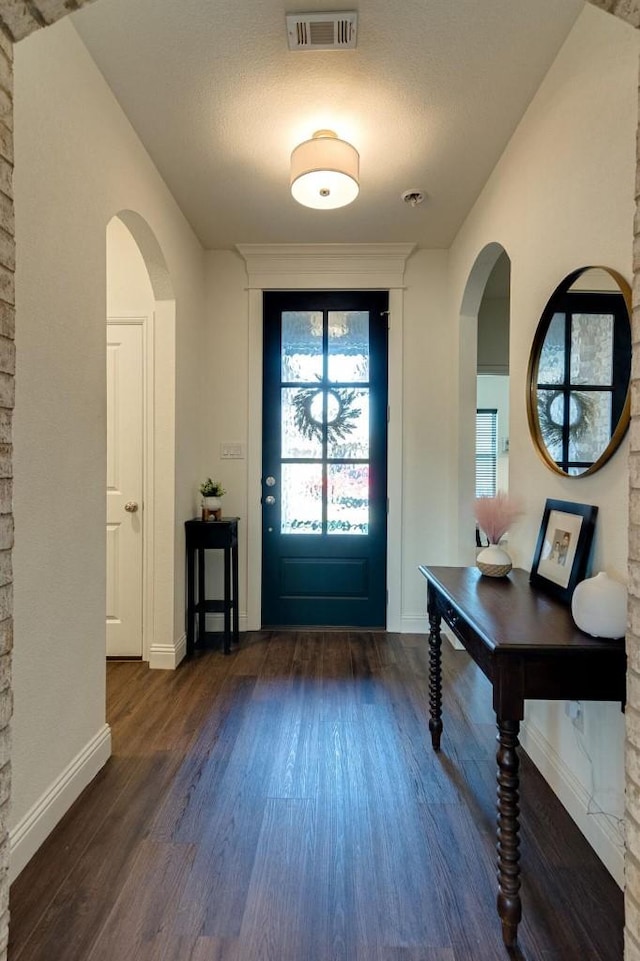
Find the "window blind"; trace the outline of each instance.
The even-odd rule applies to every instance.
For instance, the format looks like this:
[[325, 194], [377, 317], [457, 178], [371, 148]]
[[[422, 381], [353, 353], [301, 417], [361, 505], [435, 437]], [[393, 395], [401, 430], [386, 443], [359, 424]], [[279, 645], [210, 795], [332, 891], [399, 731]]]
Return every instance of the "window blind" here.
[[497, 461], [497, 409], [478, 409], [476, 413], [476, 497], [496, 496]]

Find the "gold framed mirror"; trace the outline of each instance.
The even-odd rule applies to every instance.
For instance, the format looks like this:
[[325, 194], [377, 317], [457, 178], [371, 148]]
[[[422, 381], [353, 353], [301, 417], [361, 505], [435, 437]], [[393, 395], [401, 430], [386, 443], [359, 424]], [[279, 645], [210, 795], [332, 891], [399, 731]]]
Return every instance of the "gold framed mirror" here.
[[573, 271], [556, 287], [543, 312], [533, 341], [527, 376], [527, 414], [533, 442], [544, 463], [554, 472], [568, 477], [587, 476], [602, 467], [616, 451], [628, 427], [630, 418], [631, 334], [631, 289], [622, 276], [610, 268], [589, 266]]

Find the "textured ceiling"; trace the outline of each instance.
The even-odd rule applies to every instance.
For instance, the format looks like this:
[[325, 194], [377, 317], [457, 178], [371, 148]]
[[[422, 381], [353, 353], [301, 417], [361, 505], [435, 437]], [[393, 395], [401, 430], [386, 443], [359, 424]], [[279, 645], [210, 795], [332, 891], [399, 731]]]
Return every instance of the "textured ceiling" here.
[[[295, 5], [277, 0], [99, 0], [73, 15], [73, 22], [205, 248], [230, 247], [236, 243], [411, 242], [430, 247], [448, 247], [584, 4], [582, 0], [362, 0], [352, 3], [305, 1]], [[320, 128], [330, 128], [357, 147], [361, 156], [361, 193], [352, 206], [334, 211], [314, 211], [299, 206], [291, 199], [287, 180], [291, 148]], [[290, 52], [287, 47], [285, 13], [357, 8], [359, 17], [357, 49], [337, 52]], [[399, 199], [403, 190], [416, 187], [427, 192], [425, 204], [411, 209]]]

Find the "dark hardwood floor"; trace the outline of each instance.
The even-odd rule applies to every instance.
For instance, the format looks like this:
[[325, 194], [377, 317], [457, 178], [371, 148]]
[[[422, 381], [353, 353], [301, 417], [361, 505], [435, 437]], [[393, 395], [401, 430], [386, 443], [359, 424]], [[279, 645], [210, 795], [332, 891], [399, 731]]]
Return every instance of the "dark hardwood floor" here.
[[[216, 650], [201, 653], [174, 672], [152, 672], [138, 662], [108, 664], [108, 717], [113, 729], [114, 755], [12, 886], [9, 961], [494, 961], [507, 957], [495, 908], [495, 734], [489, 685], [464, 653], [443, 645], [445, 696], [443, 751], [433, 754], [427, 727], [427, 638], [379, 633], [272, 633], [243, 635], [239, 650], [226, 658]], [[523, 916], [515, 958], [524, 961], [621, 961], [623, 905], [621, 893], [532, 765], [522, 758], [522, 808]]]

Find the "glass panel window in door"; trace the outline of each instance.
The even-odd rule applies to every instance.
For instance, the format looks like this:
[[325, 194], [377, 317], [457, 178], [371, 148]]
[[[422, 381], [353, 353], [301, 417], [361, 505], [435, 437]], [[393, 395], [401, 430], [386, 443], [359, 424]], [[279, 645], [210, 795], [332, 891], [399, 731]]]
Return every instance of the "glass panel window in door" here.
[[323, 312], [311, 311], [284, 311], [282, 315], [281, 328], [281, 378], [283, 382], [314, 382], [321, 379], [323, 367]]
[[[571, 385], [611, 386], [613, 377], [613, 350], [614, 316], [610, 314], [576, 314], [571, 316]], [[607, 441], [600, 450], [605, 448]]]
[[366, 535], [369, 531], [369, 464], [334, 464], [327, 467], [327, 534]]
[[328, 311], [328, 337], [327, 346], [328, 380], [333, 383], [360, 383], [369, 381], [369, 311]]
[[327, 455], [329, 459], [369, 459], [369, 389], [337, 388], [328, 392], [328, 396], [334, 400], [334, 408], [327, 410]]
[[540, 355], [537, 380], [539, 384], [560, 384], [564, 381], [565, 365], [565, 313], [555, 313], [548, 329]]
[[[322, 391], [317, 388], [305, 388], [283, 387], [281, 391], [281, 457], [286, 458], [320, 458], [322, 454]], [[320, 400], [319, 419], [317, 415], [318, 397]]]
[[312, 464], [299, 463], [295, 464], [283, 464], [281, 474], [281, 534], [322, 534], [322, 496], [323, 484], [321, 464]]

